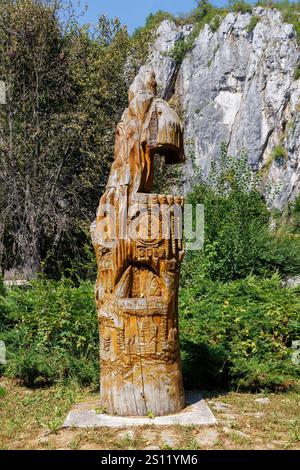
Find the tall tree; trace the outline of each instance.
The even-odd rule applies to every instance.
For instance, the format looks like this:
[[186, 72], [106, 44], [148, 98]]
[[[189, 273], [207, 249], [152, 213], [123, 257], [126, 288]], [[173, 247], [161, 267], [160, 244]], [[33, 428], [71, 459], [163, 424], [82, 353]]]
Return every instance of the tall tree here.
[[129, 48], [129, 40], [127, 32], [117, 20], [112, 22], [101, 16], [97, 30], [91, 33], [88, 27], [80, 27], [72, 16], [65, 26], [61, 21], [61, 3], [56, 0], [3, 0], [0, 5], [0, 13], [2, 20], [0, 24], [0, 80], [5, 80], [7, 92], [7, 105], [0, 108], [0, 262], [3, 269], [19, 268], [28, 276], [37, 272], [43, 265], [46, 270], [57, 273], [61, 264], [67, 263], [81, 255], [87, 238], [88, 226], [94, 216], [101, 189], [113, 151], [113, 130], [126, 102], [126, 87], [124, 69]]

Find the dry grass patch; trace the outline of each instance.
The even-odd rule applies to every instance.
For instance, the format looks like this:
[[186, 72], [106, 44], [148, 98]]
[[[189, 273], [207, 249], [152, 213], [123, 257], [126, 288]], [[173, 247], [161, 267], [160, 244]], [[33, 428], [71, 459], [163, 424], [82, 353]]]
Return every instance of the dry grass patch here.
[[[218, 392], [203, 394], [219, 422], [216, 426], [204, 427], [185, 427], [175, 426], [165, 427], [145, 426], [140, 428], [118, 429], [105, 428], [99, 429], [60, 429], [65, 417], [74, 403], [87, 402], [95, 398], [96, 394], [90, 390], [79, 388], [75, 383], [68, 386], [57, 386], [45, 389], [27, 389], [10, 380], [0, 378], [0, 411], [1, 415], [0, 444], [1, 449], [57, 449], [78, 450], [175, 449], [300, 449], [300, 409], [299, 392], [295, 391], [282, 394], [272, 394], [260, 395], [232, 392], [223, 394]], [[255, 400], [264, 396], [268, 398], [268, 402], [263, 404]]]

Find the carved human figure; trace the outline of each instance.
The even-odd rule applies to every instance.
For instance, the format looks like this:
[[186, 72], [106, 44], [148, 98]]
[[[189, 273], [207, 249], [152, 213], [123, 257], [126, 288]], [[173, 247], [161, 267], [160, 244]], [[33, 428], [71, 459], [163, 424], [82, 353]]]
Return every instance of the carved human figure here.
[[[95, 292], [99, 320], [100, 342], [100, 391], [101, 403], [108, 413], [124, 416], [145, 415], [150, 411], [157, 416], [179, 411], [184, 407], [184, 397], [179, 349], [178, 318], [178, 291], [180, 266], [184, 253], [181, 239], [178, 235], [178, 225], [180, 221], [176, 215], [176, 209], [184, 207], [182, 196], [158, 195], [150, 193], [153, 184], [154, 158], [156, 154], [164, 156], [168, 164], [184, 162], [182, 126], [176, 113], [166, 102], [156, 96], [156, 79], [151, 67], [144, 66], [129, 89], [129, 105], [116, 129], [115, 155], [105, 193], [101, 197], [96, 220], [91, 229], [98, 267], [98, 274]], [[169, 225], [164, 222], [166, 213]]]

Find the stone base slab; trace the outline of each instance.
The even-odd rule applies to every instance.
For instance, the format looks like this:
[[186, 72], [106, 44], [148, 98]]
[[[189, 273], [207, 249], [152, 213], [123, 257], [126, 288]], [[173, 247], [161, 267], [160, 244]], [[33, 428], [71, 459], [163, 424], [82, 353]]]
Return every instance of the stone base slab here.
[[89, 428], [110, 427], [117, 428], [132, 427], [148, 425], [166, 426], [179, 425], [185, 426], [212, 425], [216, 425], [216, 419], [205, 401], [198, 392], [186, 392], [186, 407], [180, 412], [175, 414], [151, 418], [147, 417], [123, 417], [97, 413], [97, 406], [100, 404], [96, 401], [76, 405], [69, 413], [63, 425], [63, 429], [72, 427], [79, 428]]

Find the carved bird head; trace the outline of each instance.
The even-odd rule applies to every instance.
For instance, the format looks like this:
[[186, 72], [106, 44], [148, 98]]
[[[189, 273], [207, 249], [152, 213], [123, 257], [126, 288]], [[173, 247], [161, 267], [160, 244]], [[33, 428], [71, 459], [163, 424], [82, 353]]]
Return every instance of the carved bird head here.
[[144, 125], [144, 136], [153, 154], [158, 154], [164, 156], [167, 164], [183, 163], [185, 160], [183, 140], [183, 128], [177, 113], [162, 99], [156, 97], [153, 101], [148, 114], [148, 118]]

